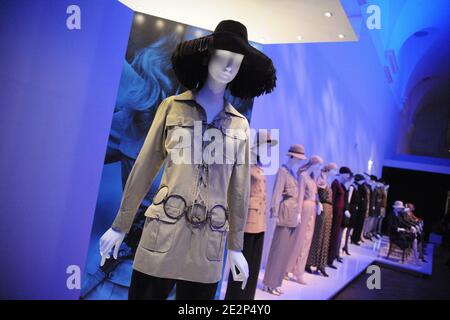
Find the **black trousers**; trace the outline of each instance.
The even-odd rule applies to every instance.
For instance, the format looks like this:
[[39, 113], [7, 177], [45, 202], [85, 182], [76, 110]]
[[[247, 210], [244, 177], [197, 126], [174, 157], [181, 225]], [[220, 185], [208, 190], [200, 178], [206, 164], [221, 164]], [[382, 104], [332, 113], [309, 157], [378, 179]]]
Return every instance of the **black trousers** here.
[[244, 290], [241, 289], [242, 282], [237, 282], [233, 280], [231, 270], [228, 278], [228, 282], [225, 300], [254, 300], [260, 268], [262, 254], [264, 241], [264, 232], [254, 234], [250, 233], [244, 233], [244, 237], [243, 254], [247, 261], [249, 266], [249, 277], [246, 286]]
[[213, 300], [215, 295], [218, 283], [200, 283], [182, 280], [160, 278], [145, 274], [133, 269], [130, 287], [128, 294], [128, 300], [163, 300], [167, 299], [176, 283], [176, 300]]
[[355, 220], [353, 234], [352, 232], [351, 240], [352, 242], [357, 243], [361, 241], [361, 237], [364, 225], [365, 216], [365, 212], [357, 212], [357, 216]]

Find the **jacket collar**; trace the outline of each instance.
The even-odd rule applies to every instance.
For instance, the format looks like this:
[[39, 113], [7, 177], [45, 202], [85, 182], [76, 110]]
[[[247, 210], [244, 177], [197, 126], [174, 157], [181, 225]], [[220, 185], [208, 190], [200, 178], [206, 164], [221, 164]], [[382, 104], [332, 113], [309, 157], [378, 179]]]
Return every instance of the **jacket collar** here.
[[[178, 101], [194, 101], [195, 103], [195, 98], [194, 94], [192, 90], [188, 90], [176, 96], [175, 97], [174, 99]], [[242, 118], [246, 117], [241, 114], [231, 105], [226, 98], [224, 98], [225, 102], [225, 104], [224, 111], [229, 114]]]

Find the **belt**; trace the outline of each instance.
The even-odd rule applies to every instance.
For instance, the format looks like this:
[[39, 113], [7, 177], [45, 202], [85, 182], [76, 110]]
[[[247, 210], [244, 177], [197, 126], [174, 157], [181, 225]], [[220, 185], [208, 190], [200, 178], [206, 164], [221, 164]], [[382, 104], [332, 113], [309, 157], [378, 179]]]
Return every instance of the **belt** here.
[[[209, 210], [207, 210], [206, 206], [200, 203], [195, 203], [189, 206], [183, 196], [175, 194], [171, 194], [156, 202], [155, 201], [156, 196], [153, 200], [153, 205], [163, 205], [163, 209], [166, 215], [170, 218], [177, 220], [181, 219], [183, 215], [186, 219], [193, 227], [198, 228], [209, 222], [212, 229], [221, 229], [226, 223], [228, 219], [228, 211], [224, 206], [219, 204], [214, 206]], [[169, 210], [174, 209], [176, 210]]]

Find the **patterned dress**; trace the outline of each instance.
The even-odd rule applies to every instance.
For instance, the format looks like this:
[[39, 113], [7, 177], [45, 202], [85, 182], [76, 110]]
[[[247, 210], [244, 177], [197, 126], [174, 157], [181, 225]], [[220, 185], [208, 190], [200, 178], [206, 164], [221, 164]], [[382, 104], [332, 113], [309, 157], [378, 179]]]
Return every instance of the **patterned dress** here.
[[311, 266], [315, 266], [318, 268], [325, 268], [328, 262], [328, 254], [330, 241], [332, 222], [333, 217], [332, 194], [332, 189], [328, 186], [324, 188], [318, 188], [319, 199], [323, 206], [322, 214], [316, 217], [315, 228], [314, 234], [310, 251], [309, 253], [307, 265]]
[[332, 184], [333, 198], [333, 212], [332, 227], [331, 231], [329, 251], [328, 258], [328, 264], [332, 264], [334, 260], [338, 257], [339, 245], [341, 244], [338, 244], [340, 231], [344, 213], [345, 199], [345, 190], [341, 183], [337, 180], [334, 180]]

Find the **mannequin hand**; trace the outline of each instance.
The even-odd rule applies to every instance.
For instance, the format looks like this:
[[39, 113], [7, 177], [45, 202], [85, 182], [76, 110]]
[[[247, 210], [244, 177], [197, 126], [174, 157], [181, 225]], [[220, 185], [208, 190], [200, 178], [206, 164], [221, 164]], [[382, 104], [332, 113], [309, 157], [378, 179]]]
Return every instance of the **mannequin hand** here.
[[297, 216], [297, 224], [300, 224], [301, 222], [301, 216], [299, 213]]
[[106, 259], [110, 258], [110, 252], [114, 247], [113, 255], [114, 259], [117, 259], [119, 250], [126, 234], [112, 229], [113, 228], [109, 228], [103, 235], [100, 240], [100, 254], [102, 258], [101, 261], [100, 266], [103, 266], [106, 260]]
[[[244, 256], [241, 251], [232, 250], [228, 250], [228, 254], [227, 256], [229, 264], [230, 265], [233, 278], [234, 281], [241, 281], [243, 282], [241, 288], [243, 290], [244, 290], [249, 276], [249, 269], [248, 264]], [[239, 273], [238, 275], [236, 272], [236, 268], [238, 269]]]
[[317, 208], [317, 213], [318, 217], [322, 212], [323, 210], [323, 206], [322, 203], [318, 203]]
[[400, 231], [402, 232], [407, 231], [403, 228], [397, 228], [397, 231], [401, 232]]
[[346, 209], [344, 213], [347, 218], [350, 218], [351, 217], [351, 213], [347, 210]]

